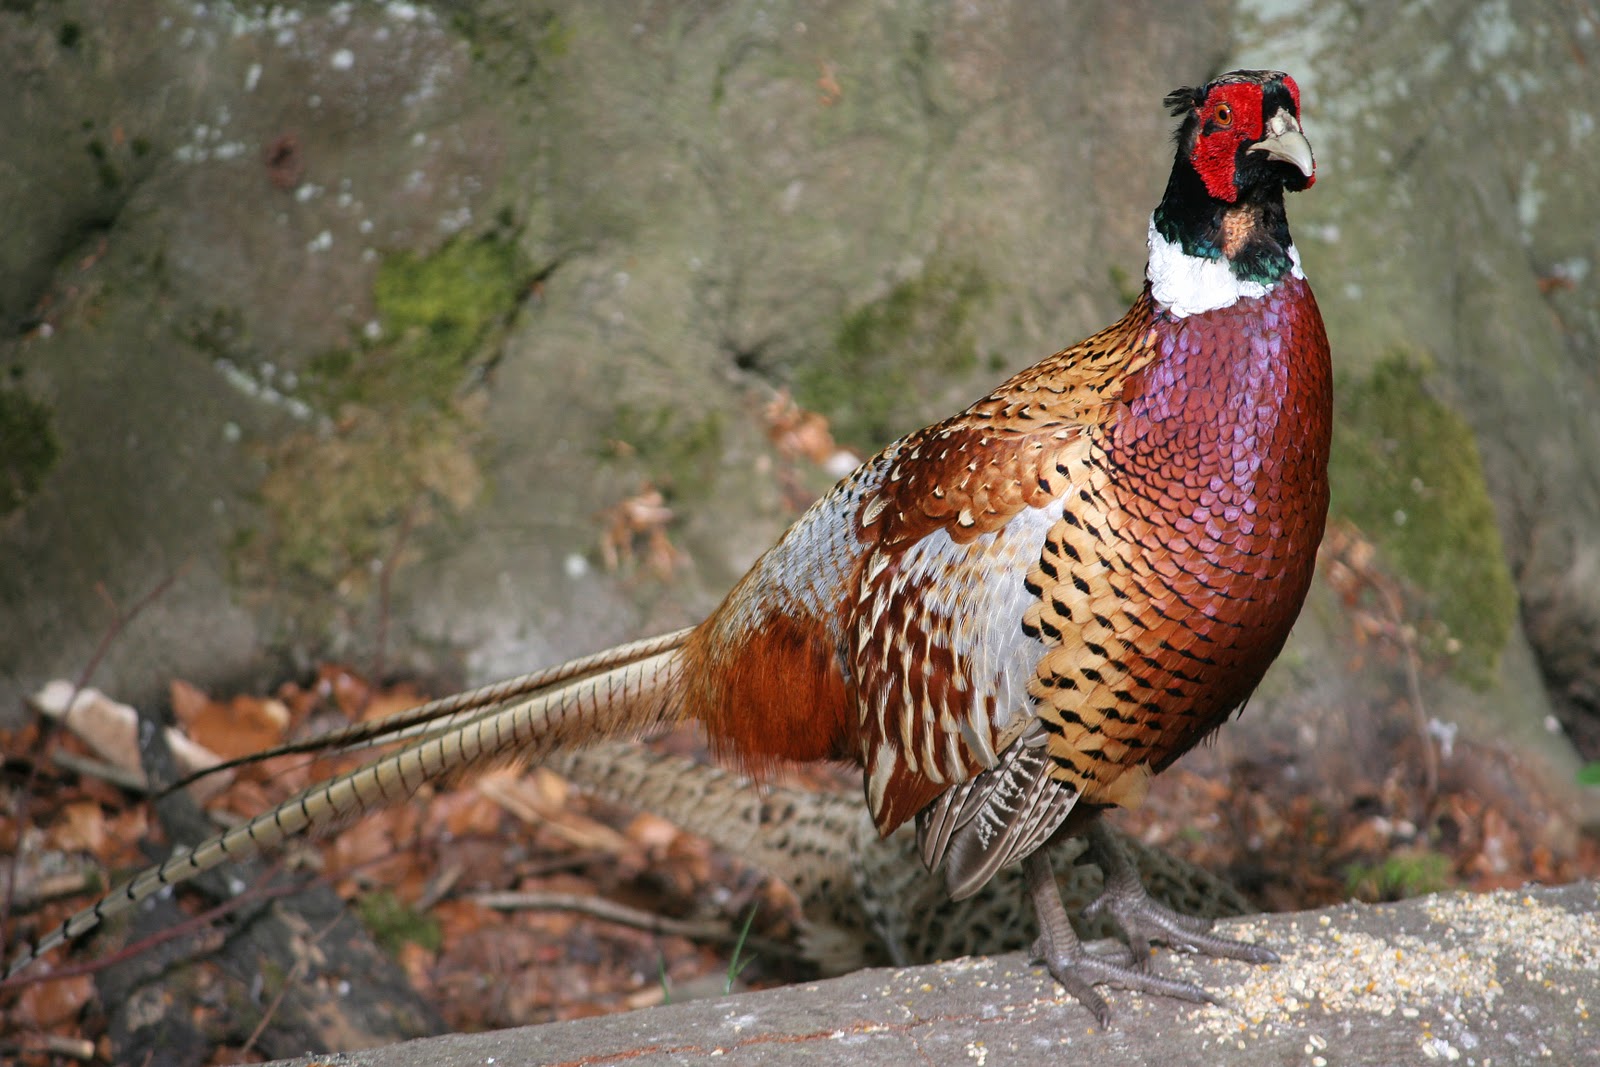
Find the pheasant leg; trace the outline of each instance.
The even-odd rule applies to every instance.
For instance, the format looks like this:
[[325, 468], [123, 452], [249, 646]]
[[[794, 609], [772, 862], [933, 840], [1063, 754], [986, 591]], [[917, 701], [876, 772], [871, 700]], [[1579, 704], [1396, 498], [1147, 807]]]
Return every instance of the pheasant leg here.
[[1212, 1002], [1212, 998], [1205, 990], [1191, 983], [1160, 977], [1125, 960], [1107, 959], [1087, 951], [1071, 926], [1049, 861], [1043, 850], [1036, 850], [1023, 861], [1026, 880], [1041, 931], [1032, 948], [1035, 957], [1041, 959], [1057, 982], [1092, 1013], [1102, 1028], [1109, 1027], [1110, 1012], [1105, 1000], [1093, 989], [1094, 985], [1103, 984], [1200, 1003]]
[[1089, 917], [1109, 912], [1126, 935], [1136, 969], [1148, 967], [1151, 942], [1159, 941], [1177, 949], [1252, 963], [1275, 963], [1280, 958], [1268, 948], [1211, 934], [1212, 920], [1184, 915], [1155, 900], [1145, 889], [1135, 865], [1123, 844], [1098, 817], [1087, 830], [1091, 859], [1103, 870], [1105, 886], [1100, 896], [1083, 911]]

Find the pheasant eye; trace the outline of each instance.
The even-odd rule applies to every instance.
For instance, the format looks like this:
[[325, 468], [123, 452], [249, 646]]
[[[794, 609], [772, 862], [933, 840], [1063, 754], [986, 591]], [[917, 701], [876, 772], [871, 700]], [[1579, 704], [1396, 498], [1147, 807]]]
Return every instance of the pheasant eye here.
[[1227, 128], [1231, 126], [1233, 119], [1231, 108], [1227, 103], [1219, 103], [1214, 110], [1213, 115], [1213, 120], [1216, 126], [1220, 128]]

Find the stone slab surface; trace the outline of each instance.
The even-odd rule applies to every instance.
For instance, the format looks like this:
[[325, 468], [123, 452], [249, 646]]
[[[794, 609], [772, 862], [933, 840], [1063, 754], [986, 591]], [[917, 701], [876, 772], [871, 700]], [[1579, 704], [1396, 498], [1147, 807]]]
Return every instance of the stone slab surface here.
[[415, 1041], [383, 1049], [290, 1061], [280, 1067], [486, 1067], [491, 1064], [627, 1064], [636, 1067], [710, 1062], [730, 1065], [836, 1063], [897, 1067], [907, 1063], [952, 1065], [1093, 1063], [1098, 1067], [1176, 1063], [1341, 1065], [1407, 1063], [1600, 1063], [1600, 1028], [1592, 1014], [1600, 999], [1600, 887], [1584, 884], [1481, 895], [1451, 894], [1379, 906], [1348, 905], [1316, 912], [1253, 917], [1226, 925], [1233, 934], [1270, 943], [1284, 956], [1281, 964], [1258, 967], [1160, 954], [1154, 963], [1163, 972], [1202, 982], [1220, 1003], [1202, 1007], [1112, 990], [1113, 1027], [1098, 1031], [1082, 1008], [1020, 955], [966, 959], [902, 970], [870, 970], [823, 982], [543, 1026]]

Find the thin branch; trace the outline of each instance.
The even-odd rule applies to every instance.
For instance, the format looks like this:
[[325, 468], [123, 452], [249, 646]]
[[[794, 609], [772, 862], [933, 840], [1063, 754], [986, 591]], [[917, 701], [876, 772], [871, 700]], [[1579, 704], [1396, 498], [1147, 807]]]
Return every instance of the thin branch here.
[[[303, 892], [306, 888], [306, 882], [295, 882], [277, 886], [256, 885], [215, 906], [127, 945], [112, 954], [82, 963], [65, 966], [45, 973], [22, 973], [0, 981], [0, 990], [8, 990], [38, 983], [95, 974], [139, 955], [159, 945], [206, 929], [216, 920], [244, 907]], [[263, 880], [277, 871], [275, 866], [263, 875]]]
[[1437, 793], [1439, 778], [1439, 757], [1435, 742], [1428, 727], [1429, 717], [1423, 695], [1420, 674], [1420, 659], [1415, 631], [1406, 624], [1400, 595], [1394, 590], [1380, 587], [1375, 584], [1375, 588], [1388, 611], [1395, 640], [1401, 646], [1408, 691], [1408, 699], [1414, 715], [1419, 743], [1422, 749], [1424, 780], [1423, 810], [1432, 803]]
[[[551, 892], [492, 891], [472, 894], [465, 898], [483, 906], [499, 910], [560, 910], [576, 912], [606, 921], [660, 935], [678, 936], [697, 941], [731, 945], [740, 942], [740, 934], [725, 922], [714, 920], [679, 920], [638, 909], [602, 898]], [[761, 953], [789, 957], [797, 954], [794, 946], [750, 936], [742, 941], [746, 946], [758, 948]]]
[[90, 681], [114, 643], [134, 620], [171, 589], [192, 566], [193, 560], [186, 560], [163, 578], [140, 598], [125, 613], [119, 610], [114, 599], [106, 588], [103, 582], [97, 582], [95, 587], [97, 592], [113, 613], [113, 622], [97, 645], [75, 683], [73, 698], [68, 703], [69, 708], [74, 703], [79, 692], [88, 687]]
[[96, 778], [107, 782], [127, 792], [140, 796], [148, 796], [151, 792], [150, 785], [143, 774], [108, 762], [66, 751], [58, 751], [51, 754], [52, 761], [59, 767], [81, 778]]
[[85, 1039], [46, 1034], [31, 1036], [16, 1042], [0, 1043], [0, 1052], [19, 1055], [50, 1055], [85, 1062], [92, 1062], [95, 1058], [95, 1044]]
[[464, 864], [456, 862], [446, 866], [426, 883], [413, 906], [419, 912], [429, 910], [449, 894], [466, 870]]

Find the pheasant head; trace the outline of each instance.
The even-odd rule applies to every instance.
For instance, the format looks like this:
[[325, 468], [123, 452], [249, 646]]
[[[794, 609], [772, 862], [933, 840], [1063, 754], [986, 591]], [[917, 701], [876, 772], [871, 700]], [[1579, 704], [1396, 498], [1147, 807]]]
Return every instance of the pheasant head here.
[[1183, 87], [1169, 94], [1164, 102], [1182, 121], [1176, 133], [1177, 152], [1167, 190], [1152, 217], [1150, 278], [1158, 301], [1182, 315], [1228, 305], [1241, 296], [1256, 295], [1288, 274], [1299, 276], [1299, 261], [1290, 238], [1284, 206], [1284, 192], [1307, 189], [1315, 180], [1315, 156], [1301, 126], [1299, 88], [1291, 77], [1278, 71], [1234, 71], [1199, 87]]

